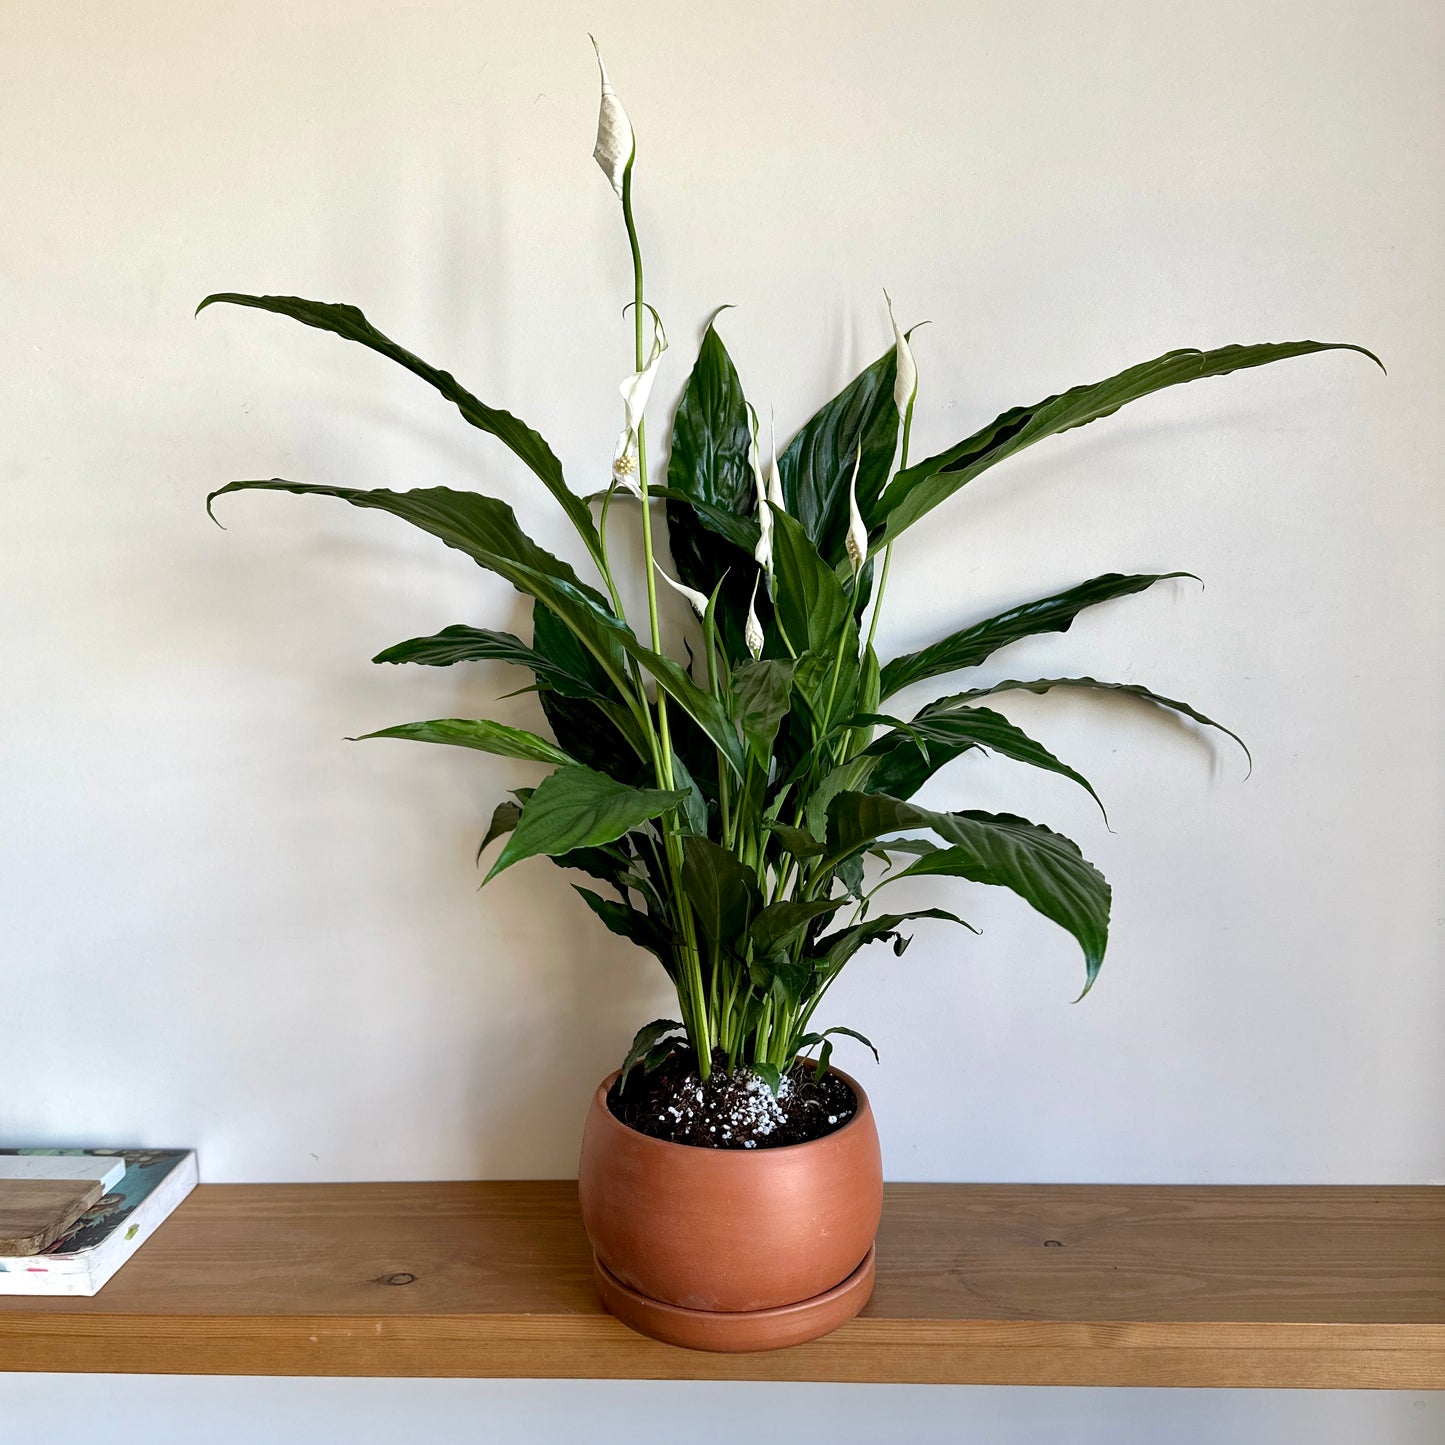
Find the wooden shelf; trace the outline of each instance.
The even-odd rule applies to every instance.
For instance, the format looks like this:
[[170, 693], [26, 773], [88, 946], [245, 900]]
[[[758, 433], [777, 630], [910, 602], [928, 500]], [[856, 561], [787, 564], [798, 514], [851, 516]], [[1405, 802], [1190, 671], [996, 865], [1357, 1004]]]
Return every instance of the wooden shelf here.
[[638, 1338], [599, 1308], [571, 1182], [200, 1187], [95, 1299], [0, 1298], [0, 1367], [6, 1370], [294, 1375], [670, 1378], [1096, 1385], [1445, 1389], [1445, 1188], [1387, 1188], [896, 1185], [888, 1187], [875, 1295], [865, 1314], [828, 1339], [774, 1354], [725, 1356], [691, 1353]]

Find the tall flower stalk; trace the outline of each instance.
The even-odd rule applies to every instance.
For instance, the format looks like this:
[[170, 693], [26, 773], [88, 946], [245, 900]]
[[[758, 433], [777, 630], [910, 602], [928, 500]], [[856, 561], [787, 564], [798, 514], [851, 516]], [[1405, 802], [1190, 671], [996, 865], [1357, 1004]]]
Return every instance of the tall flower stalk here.
[[[774, 1085], [801, 1054], [826, 1069], [836, 1036], [868, 1042], [849, 1027], [818, 1027], [814, 1018], [840, 972], [864, 946], [886, 940], [901, 954], [914, 921], [964, 922], [941, 907], [876, 912], [875, 899], [900, 878], [956, 879], [1005, 887], [1074, 937], [1084, 956], [1084, 992], [1095, 982], [1107, 945], [1110, 887], [1069, 838], [1012, 814], [921, 806], [917, 794], [955, 761], [962, 781], [990, 755], [1053, 773], [1097, 796], [1086, 778], [986, 703], [1011, 691], [1091, 690], [1217, 727], [1204, 713], [1134, 682], [1073, 675], [982, 683], [965, 675], [1020, 638], [1067, 630], [1078, 612], [1189, 573], [1104, 573], [984, 617], [962, 602], [963, 622], [926, 646], [881, 662], [873, 647], [896, 542], [976, 477], [1027, 447], [1168, 386], [1349, 345], [1308, 341], [1179, 350], [1003, 415], [937, 454], [913, 463], [908, 450], [918, 384], [909, 338], [887, 306], [894, 342], [761, 466], [757, 420], [713, 317], [673, 420], [666, 484], [659, 496], [648, 469], [646, 408], [667, 337], [647, 298], [633, 204], [637, 136], [598, 56], [602, 89], [595, 157], [620, 200], [632, 265], [633, 372], [622, 384], [625, 420], [598, 513], [569, 487], [554, 452], [534, 430], [385, 336], [355, 307], [294, 297], [220, 293], [205, 299], [275, 312], [366, 347], [410, 371], [512, 452], [567, 516], [605, 592], [528, 538], [509, 505], [477, 491], [361, 489], [279, 479], [234, 481], [210, 495], [260, 489], [329, 496], [396, 516], [470, 556], [532, 600], [532, 640], [464, 623], [387, 648], [375, 661], [440, 666], [494, 660], [529, 671], [551, 736], [487, 719], [450, 718], [403, 724], [365, 735], [467, 747], [544, 766], [545, 776], [497, 804], [479, 852], [502, 840], [486, 879], [540, 855], [589, 877], [576, 891], [605, 927], [655, 955], [675, 988], [681, 1020], [658, 1019], [639, 1030], [624, 1066], [653, 1067], [685, 1041], [702, 1073], [746, 1066]], [[643, 638], [628, 624], [606, 541], [615, 498], [623, 489], [638, 496], [649, 623]], [[657, 574], [687, 597], [697, 622], [680, 662], [664, 634], [657, 601]], [[903, 690], [945, 677], [957, 680], [905, 720], [895, 714]], [[663, 501], [675, 579], [658, 556], [654, 506]]]

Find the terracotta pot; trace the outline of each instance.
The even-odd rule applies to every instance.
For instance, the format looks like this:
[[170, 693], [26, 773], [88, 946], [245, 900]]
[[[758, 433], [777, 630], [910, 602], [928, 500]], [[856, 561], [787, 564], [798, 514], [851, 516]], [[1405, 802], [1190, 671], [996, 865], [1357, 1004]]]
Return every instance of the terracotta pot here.
[[857, 1095], [858, 1111], [844, 1127], [809, 1143], [758, 1150], [711, 1150], [654, 1139], [625, 1126], [607, 1107], [607, 1093], [618, 1076], [615, 1072], [596, 1089], [585, 1124], [579, 1173], [579, 1193], [583, 1223], [594, 1250], [600, 1294], [608, 1308], [645, 1333], [699, 1349], [766, 1349], [817, 1337], [856, 1314], [872, 1291], [872, 1247], [882, 1207], [881, 1156], [874, 1119], [865, 1093], [852, 1077], [841, 1075]]

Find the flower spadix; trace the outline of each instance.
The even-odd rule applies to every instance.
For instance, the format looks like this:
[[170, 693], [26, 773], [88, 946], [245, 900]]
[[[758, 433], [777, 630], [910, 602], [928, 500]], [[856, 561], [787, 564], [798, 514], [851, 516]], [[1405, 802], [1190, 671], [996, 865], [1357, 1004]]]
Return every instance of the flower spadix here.
[[744, 642], [750, 654], [755, 660], [760, 657], [764, 643], [763, 631], [756, 610], [756, 599], [761, 573], [755, 579], [744, 630]]
[[595, 38], [591, 37], [598, 61], [601, 83], [601, 97], [594, 157], [617, 195], [621, 198], [625, 173], [635, 153], [635, 136], [629, 119], [611, 84]]
[[653, 321], [653, 340], [648, 362], [643, 368], [624, 379], [619, 386], [625, 409], [625, 424], [616, 446], [613, 463], [613, 479], [620, 485], [641, 495], [638, 433], [654, 382], [659, 361], [668, 344], [664, 328], [656, 311], [649, 307]]
[[917, 394], [918, 374], [907, 336], [896, 319], [890, 297], [885, 288], [884, 295], [895, 338], [896, 371], [894, 394], [895, 406], [901, 416], [905, 415]]
[[709, 599], [699, 591], [688, 586], [670, 576], [659, 563], [653, 562], [656, 572], [670, 588], [686, 599], [690, 606], [701, 620], [706, 615]]
[[849, 487], [849, 519], [845, 542], [845, 549], [854, 574], [860, 570], [867, 556], [868, 546], [868, 532], [857, 503], [856, 486], [861, 459], [862, 439], [860, 435]]
[[769, 502], [769, 489], [762, 470], [758, 453], [758, 419], [755, 411], [749, 404], [750, 436], [748, 459], [756, 488], [759, 536], [754, 555], [759, 566], [770, 573], [772, 569], [772, 542], [773, 522]]

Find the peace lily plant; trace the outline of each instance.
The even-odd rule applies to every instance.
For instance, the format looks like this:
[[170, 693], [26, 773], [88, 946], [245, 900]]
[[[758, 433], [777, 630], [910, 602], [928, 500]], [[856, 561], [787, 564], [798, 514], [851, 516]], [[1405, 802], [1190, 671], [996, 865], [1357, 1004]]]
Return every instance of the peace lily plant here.
[[[656, 955], [676, 990], [679, 1016], [640, 1029], [624, 1066], [657, 1067], [686, 1042], [700, 1077], [749, 1069], [774, 1089], [809, 1051], [820, 1076], [841, 1028], [818, 1017], [831, 985], [860, 948], [886, 939], [901, 954], [906, 924], [922, 918], [969, 926], [942, 907], [891, 913], [876, 902], [896, 880], [941, 876], [1006, 887], [1072, 935], [1083, 952], [1085, 993], [1105, 958], [1111, 889], [1070, 839], [1014, 814], [930, 808], [914, 801], [924, 783], [961, 755], [992, 753], [1064, 776], [1095, 796], [1086, 778], [986, 703], [1009, 690], [1107, 692], [1215, 725], [1196, 709], [1139, 685], [1071, 675], [976, 684], [953, 681], [1021, 637], [1067, 630], [1080, 611], [1187, 573], [1103, 574], [981, 620], [974, 616], [928, 646], [883, 660], [874, 648], [895, 548], [910, 529], [978, 476], [1027, 447], [1166, 387], [1336, 347], [1313, 340], [1173, 351], [1109, 377], [1006, 412], [952, 446], [917, 461], [909, 453], [919, 378], [908, 335], [892, 317], [893, 343], [777, 450], [770, 421], [765, 436], [714, 322], [708, 326], [673, 420], [666, 467], [653, 470], [646, 409], [668, 340], [647, 295], [634, 211], [637, 153], [634, 129], [604, 70], [595, 157], [618, 198], [631, 256], [633, 369], [620, 386], [624, 418], [604, 489], [578, 496], [539, 433], [380, 333], [355, 306], [224, 292], [204, 300], [269, 310], [360, 344], [410, 370], [456, 406], [466, 423], [499, 439], [540, 482], [574, 527], [588, 575], [532, 542], [507, 503], [478, 491], [361, 489], [280, 479], [235, 481], [212, 494], [265, 489], [326, 496], [392, 514], [468, 555], [531, 599], [532, 640], [464, 623], [387, 648], [375, 661], [440, 666], [498, 660], [529, 671], [551, 736], [481, 718], [413, 721], [366, 735], [465, 747], [546, 765], [546, 777], [498, 804], [481, 847], [505, 838], [486, 879], [540, 855], [592, 879], [576, 889], [604, 926]], [[648, 615], [629, 619], [611, 559], [617, 525], [640, 521]], [[682, 653], [663, 637], [658, 581], [685, 596], [698, 622]], [[892, 700], [916, 683], [947, 679], [947, 691], [904, 718]]]

